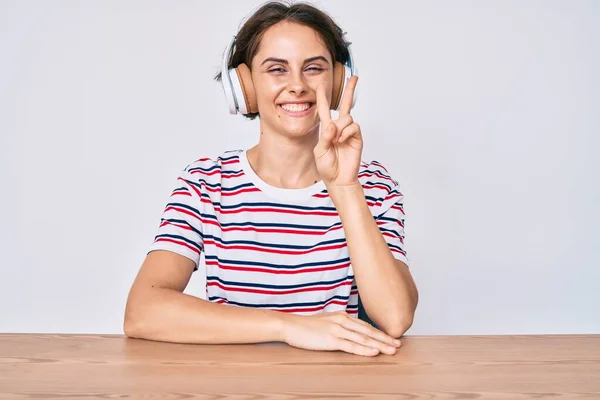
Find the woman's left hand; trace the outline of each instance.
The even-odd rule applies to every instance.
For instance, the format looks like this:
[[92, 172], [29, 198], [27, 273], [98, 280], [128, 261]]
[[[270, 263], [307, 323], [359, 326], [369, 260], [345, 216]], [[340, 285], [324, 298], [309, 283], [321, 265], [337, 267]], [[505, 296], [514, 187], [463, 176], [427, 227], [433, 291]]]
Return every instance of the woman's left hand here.
[[358, 173], [361, 161], [363, 143], [360, 126], [355, 122], [350, 114], [355, 89], [359, 76], [352, 76], [348, 82], [341, 102], [338, 119], [331, 120], [330, 106], [324, 86], [320, 84], [317, 89], [317, 110], [320, 120], [320, 133], [319, 140], [314, 149], [314, 154], [317, 168], [321, 178], [327, 185], [340, 186], [352, 185], [358, 183]]

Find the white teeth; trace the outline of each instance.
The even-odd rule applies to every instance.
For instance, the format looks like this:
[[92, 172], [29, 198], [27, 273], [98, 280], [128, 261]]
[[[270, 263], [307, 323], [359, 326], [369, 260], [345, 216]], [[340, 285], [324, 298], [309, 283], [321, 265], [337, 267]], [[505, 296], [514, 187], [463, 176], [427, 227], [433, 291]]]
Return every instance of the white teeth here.
[[281, 107], [285, 110], [291, 112], [301, 112], [306, 110], [310, 107], [310, 103], [304, 103], [302, 104], [282, 104]]

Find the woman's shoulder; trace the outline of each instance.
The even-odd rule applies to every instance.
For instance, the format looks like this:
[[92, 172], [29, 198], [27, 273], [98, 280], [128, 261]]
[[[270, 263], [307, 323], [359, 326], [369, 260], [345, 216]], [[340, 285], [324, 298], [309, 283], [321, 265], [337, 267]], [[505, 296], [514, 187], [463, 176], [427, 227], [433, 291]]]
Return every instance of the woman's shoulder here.
[[239, 154], [241, 150], [226, 150], [216, 156], [202, 155], [187, 164], [180, 173], [178, 177], [178, 183], [183, 186], [176, 190], [185, 190], [191, 194], [195, 193], [199, 197], [204, 201], [208, 202], [212, 201], [212, 197], [219, 195], [223, 189], [223, 181], [229, 181], [227, 178], [239, 175]]
[[205, 155], [195, 159], [187, 164], [183, 170], [183, 173], [189, 178], [195, 180], [193, 181], [201, 180], [205, 182], [212, 181], [219, 181], [223, 173], [227, 173], [235, 169], [239, 161], [240, 148], [234, 150], [226, 150], [215, 156]]
[[369, 161], [362, 161], [359, 170], [358, 178], [364, 188], [377, 187], [391, 191], [398, 187], [399, 183], [392, 175], [383, 163], [377, 160], [373, 160]]
[[358, 178], [363, 188], [367, 202], [374, 216], [376, 216], [386, 211], [395, 203], [401, 202], [403, 198], [399, 182], [392, 176], [391, 170], [378, 160], [371, 160], [369, 161], [362, 161], [359, 170]]

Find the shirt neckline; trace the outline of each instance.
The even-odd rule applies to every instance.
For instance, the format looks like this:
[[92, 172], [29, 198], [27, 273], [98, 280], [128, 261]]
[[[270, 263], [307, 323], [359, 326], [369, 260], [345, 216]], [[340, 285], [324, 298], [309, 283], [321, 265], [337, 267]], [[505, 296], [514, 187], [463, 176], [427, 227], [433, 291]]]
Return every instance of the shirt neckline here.
[[254, 185], [267, 195], [282, 201], [293, 202], [304, 202], [311, 199], [316, 194], [326, 189], [325, 182], [321, 180], [312, 185], [305, 188], [296, 189], [275, 187], [262, 180], [256, 173], [251, 166], [247, 158], [246, 149], [241, 149], [239, 152], [239, 161], [243, 171], [250, 181]]

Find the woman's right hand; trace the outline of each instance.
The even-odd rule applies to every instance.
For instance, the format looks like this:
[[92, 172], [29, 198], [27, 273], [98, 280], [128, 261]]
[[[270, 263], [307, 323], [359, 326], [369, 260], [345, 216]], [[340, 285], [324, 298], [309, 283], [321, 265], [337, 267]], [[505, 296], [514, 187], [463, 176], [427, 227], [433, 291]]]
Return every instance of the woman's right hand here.
[[400, 341], [375, 328], [366, 322], [350, 316], [343, 311], [306, 316], [291, 314], [286, 314], [283, 320], [283, 341], [292, 346], [309, 350], [326, 350], [333, 351], [340, 350], [348, 353], [365, 356], [374, 356], [380, 353], [391, 355], [395, 354], [397, 349], [400, 345]]

